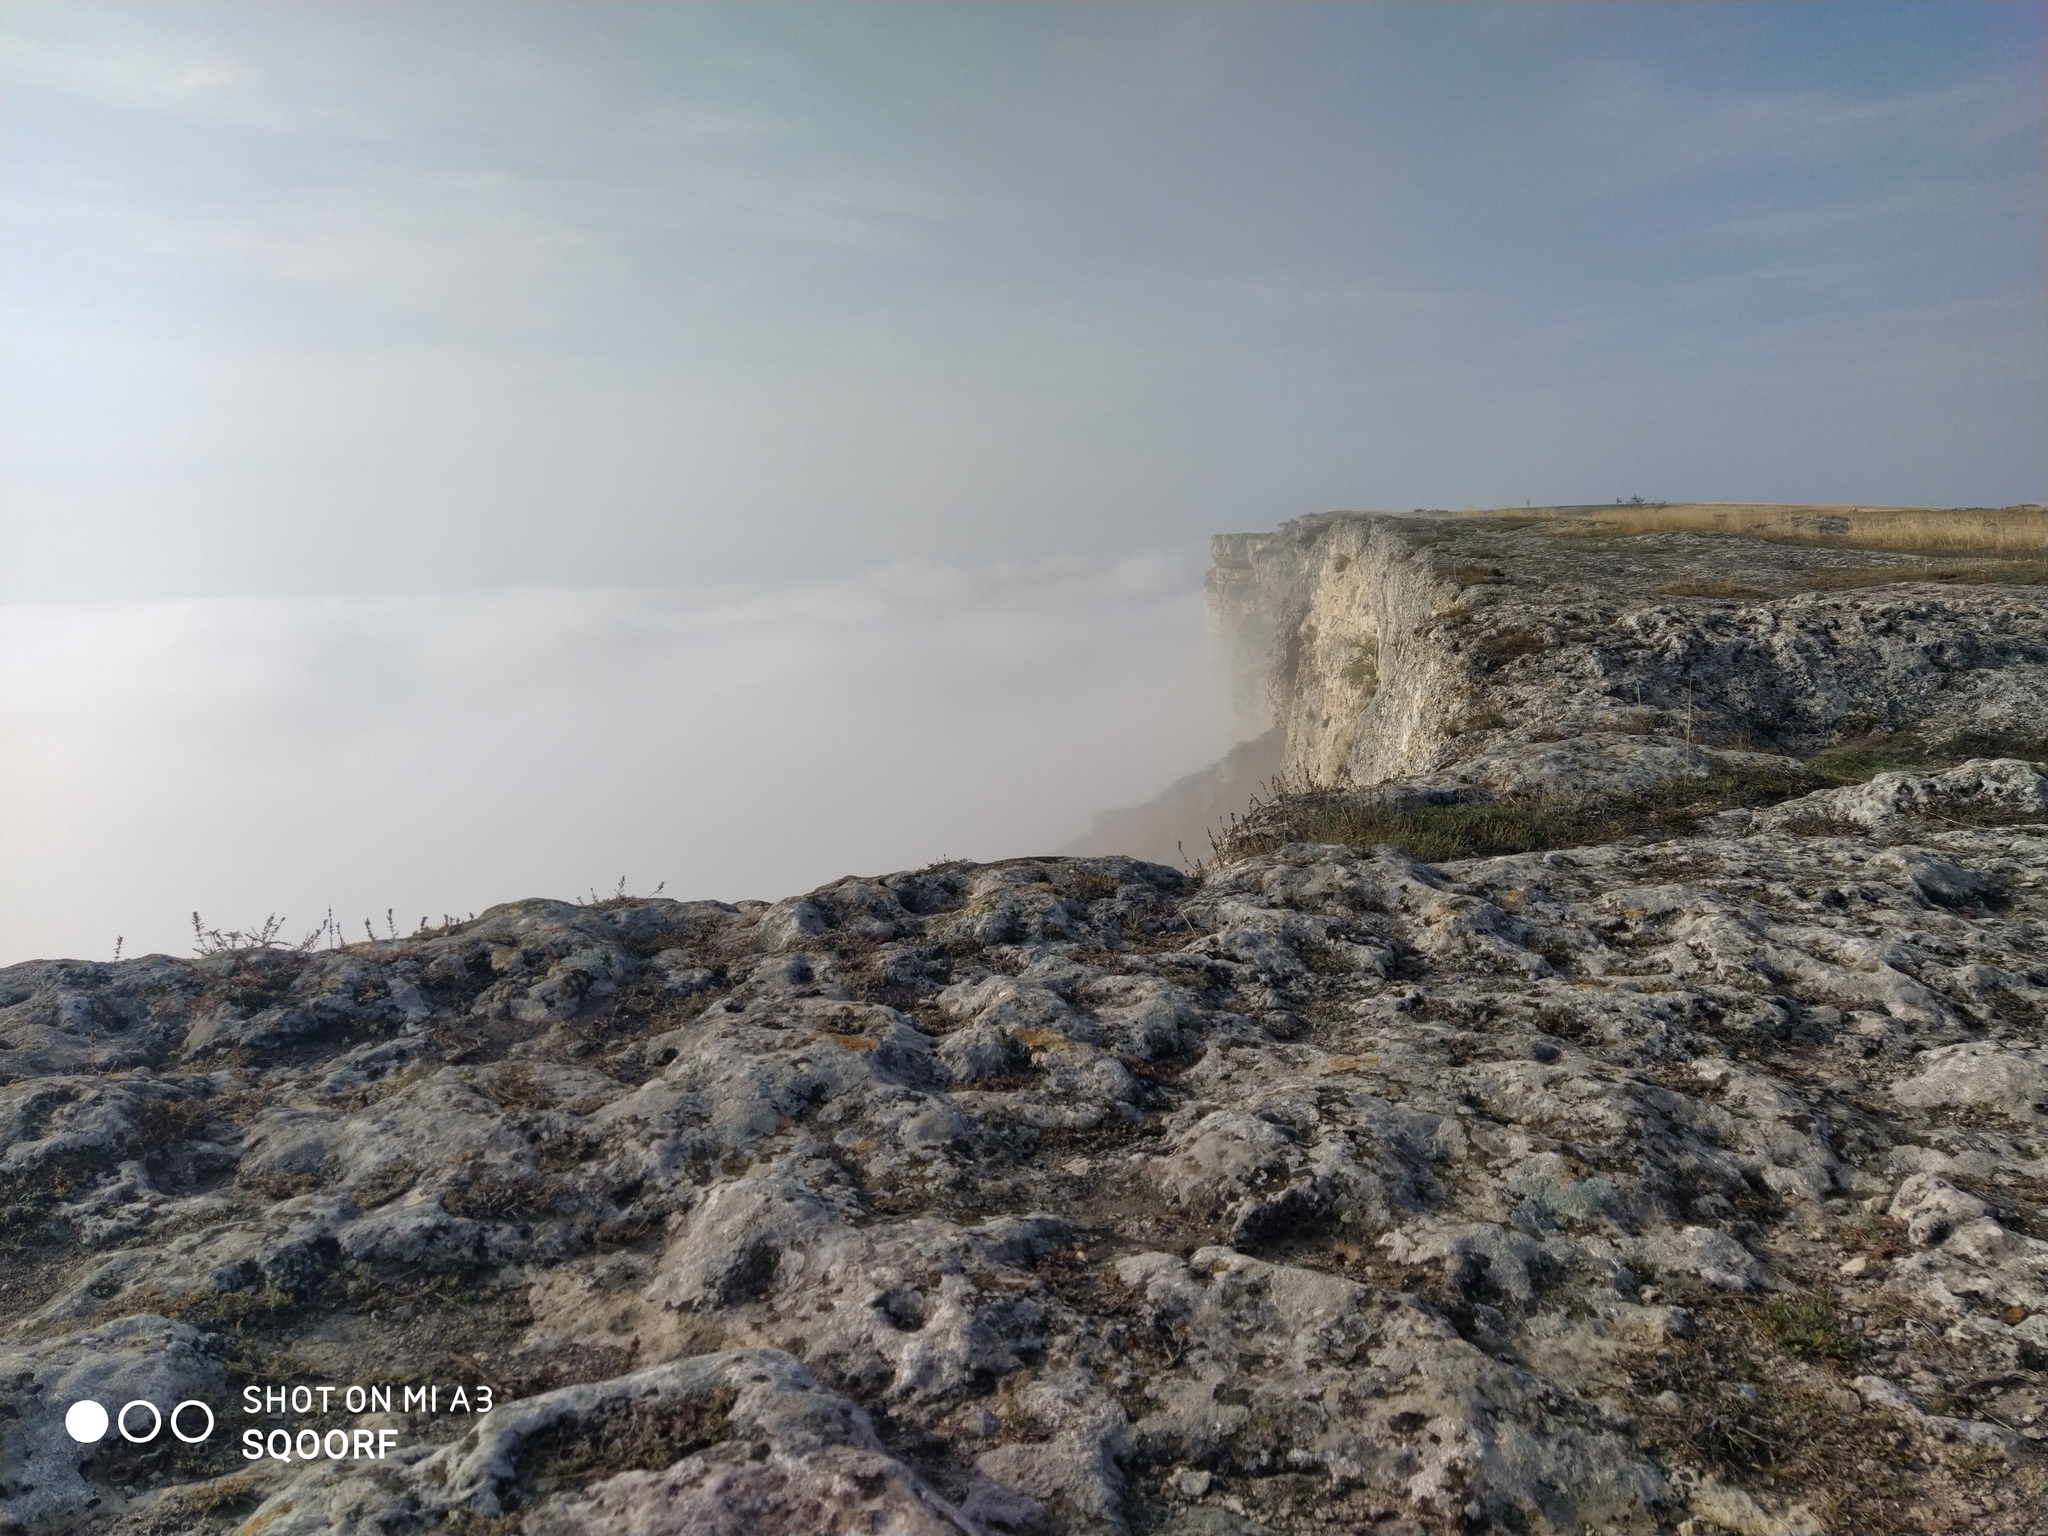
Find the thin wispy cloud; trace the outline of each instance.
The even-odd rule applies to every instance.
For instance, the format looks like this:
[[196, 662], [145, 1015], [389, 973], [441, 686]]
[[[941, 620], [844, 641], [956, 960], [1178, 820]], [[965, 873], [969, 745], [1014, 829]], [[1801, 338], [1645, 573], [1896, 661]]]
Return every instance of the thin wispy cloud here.
[[223, 99], [248, 73], [230, 56], [216, 49], [159, 49], [119, 44], [110, 39], [51, 39], [14, 24], [3, 32], [9, 71], [16, 79], [89, 100], [141, 110], [187, 114]]

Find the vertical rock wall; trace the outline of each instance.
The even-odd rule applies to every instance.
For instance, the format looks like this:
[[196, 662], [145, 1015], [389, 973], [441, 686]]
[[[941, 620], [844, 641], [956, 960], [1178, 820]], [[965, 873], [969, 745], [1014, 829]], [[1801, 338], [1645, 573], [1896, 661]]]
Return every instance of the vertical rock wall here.
[[1223, 535], [1211, 541], [1214, 564], [1206, 588], [1211, 631], [1230, 652], [1237, 671], [1236, 698], [1250, 728], [1284, 728], [1289, 770], [1327, 781], [1347, 771], [1357, 783], [1373, 783], [1421, 770], [1442, 752], [1463, 669], [1426, 630], [1430, 621], [1456, 603], [1458, 588], [1438, 575], [1413, 530], [1388, 517], [1328, 515], [1293, 521], [1271, 535]]
[[2039, 584], [1989, 581], [1912, 554], [1687, 531], [1597, 534], [1551, 520], [1335, 513], [1297, 519], [1270, 533], [1215, 538], [1207, 594], [1211, 631], [1233, 658], [1243, 735], [1281, 728], [1287, 771], [1327, 783], [1346, 775], [1358, 786], [1421, 777], [1501, 790], [1623, 789], [1766, 756], [1779, 763], [1864, 734], [1900, 734], [2033, 755], [2048, 729], [2048, 607]]

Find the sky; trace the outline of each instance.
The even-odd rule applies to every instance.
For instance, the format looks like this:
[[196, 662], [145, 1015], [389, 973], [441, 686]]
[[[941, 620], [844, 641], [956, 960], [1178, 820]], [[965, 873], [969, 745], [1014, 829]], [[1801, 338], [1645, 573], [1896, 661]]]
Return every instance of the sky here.
[[174, 947], [191, 906], [215, 921], [469, 910], [508, 897], [667, 879], [669, 894], [776, 897], [838, 874], [1043, 850], [1218, 754], [1234, 735], [1202, 656], [1198, 588], [1206, 537], [1319, 511], [1660, 498], [1986, 505], [2042, 500], [2048, 481], [2048, 8], [2040, 4], [1218, 5], [113, 4], [0, 0], [0, 959]]

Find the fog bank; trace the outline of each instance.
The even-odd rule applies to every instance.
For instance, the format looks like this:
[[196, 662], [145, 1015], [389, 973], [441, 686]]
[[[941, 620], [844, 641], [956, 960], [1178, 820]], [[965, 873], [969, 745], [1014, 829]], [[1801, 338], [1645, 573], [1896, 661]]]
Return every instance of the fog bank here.
[[1050, 850], [1085, 831], [1094, 812], [1143, 799], [1222, 752], [1229, 732], [1201, 640], [1200, 556], [1190, 552], [1109, 563], [968, 569], [903, 563], [833, 581], [721, 590], [528, 588], [440, 596], [181, 600], [0, 608], [0, 957], [93, 957], [191, 949], [190, 911], [214, 925], [249, 927], [274, 910], [295, 938], [332, 910], [353, 931], [393, 909], [399, 927], [524, 896], [586, 897], [616, 884], [683, 897], [778, 898], [846, 873], [881, 873], [951, 856], [983, 859]]

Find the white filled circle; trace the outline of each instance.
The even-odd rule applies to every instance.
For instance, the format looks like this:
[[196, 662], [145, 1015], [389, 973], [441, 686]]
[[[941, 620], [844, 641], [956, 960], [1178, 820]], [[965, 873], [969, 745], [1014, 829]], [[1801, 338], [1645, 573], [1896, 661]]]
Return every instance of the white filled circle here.
[[[162, 1430], [162, 1413], [156, 1406], [147, 1400], [130, 1400], [121, 1410], [116, 1420], [116, 1424], [123, 1438], [134, 1444], [147, 1443], [154, 1440]], [[132, 1434], [126, 1422], [129, 1413], [136, 1407], [143, 1407], [150, 1411], [153, 1421], [151, 1431], [146, 1435]]]
[[106, 1435], [110, 1421], [106, 1410], [98, 1401], [82, 1400], [72, 1404], [67, 1411], [64, 1420], [66, 1431], [74, 1441], [85, 1444], [97, 1443]]

